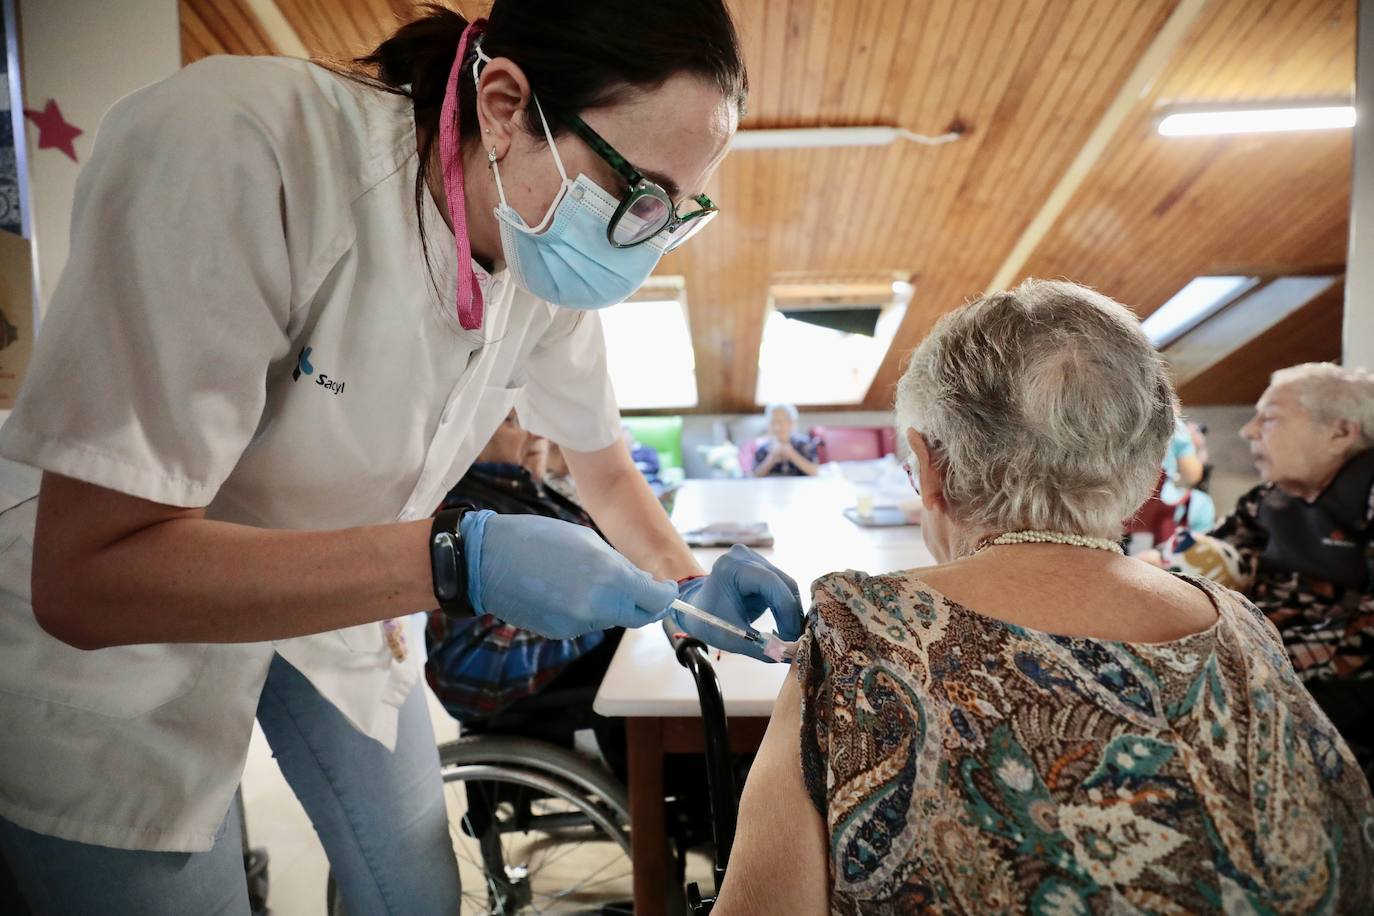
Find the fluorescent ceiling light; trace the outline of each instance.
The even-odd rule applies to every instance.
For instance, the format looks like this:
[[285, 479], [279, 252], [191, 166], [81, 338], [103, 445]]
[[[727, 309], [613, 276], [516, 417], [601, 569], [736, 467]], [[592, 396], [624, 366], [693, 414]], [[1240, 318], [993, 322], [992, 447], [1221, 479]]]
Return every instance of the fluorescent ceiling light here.
[[1199, 109], [1176, 111], [1163, 117], [1158, 123], [1158, 133], [1163, 136], [1190, 136], [1224, 134], [1315, 130], [1349, 128], [1356, 122], [1355, 108], [1348, 104], [1324, 104], [1282, 107], [1268, 106], [1205, 110]]
[[1161, 349], [1179, 338], [1257, 283], [1254, 278], [1242, 276], [1204, 276], [1195, 278], [1163, 305], [1142, 322], [1142, 328], [1154, 346]]
[[750, 129], [738, 131], [732, 140], [732, 149], [740, 150], [820, 148], [878, 146], [888, 145], [900, 139], [927, 145], [939, 145], [955, 141], [962, 136], [962, 131], [951, 131], [939, 136], [932, 137], [889, 126], [851, 126], [846, 127], [793, 128], [779, 129]]

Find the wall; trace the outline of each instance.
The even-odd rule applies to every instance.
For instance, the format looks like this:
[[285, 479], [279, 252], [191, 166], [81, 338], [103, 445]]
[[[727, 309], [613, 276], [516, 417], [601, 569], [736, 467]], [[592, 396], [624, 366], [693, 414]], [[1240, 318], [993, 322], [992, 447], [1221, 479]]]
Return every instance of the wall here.
[[74, 140], [79, 163], [74, 163], [58, 149], [37, 149], [38, 133], [30, 121], [26, 130], [35, 253], [40, 316], [51, 296], [67, 256], [72, 197], [81, 164], [89, 158], [99, 120], [113, 103], [129, 92], [174, 73], [180, 66], [179, 20], [176, 0], [18, 0], [25, 108], [42, 110], [50, 98], [56, 100], [66, 120], [85, 132]]
[[1354, 150], [1350, 244], [1349, 251], [1343, 341], [1344, 364], [1374, 369], [1374, 0], [1361, 0], [1358, 10], [1358, 28], [1356, 90], [1357, 122], [1353, 132]]

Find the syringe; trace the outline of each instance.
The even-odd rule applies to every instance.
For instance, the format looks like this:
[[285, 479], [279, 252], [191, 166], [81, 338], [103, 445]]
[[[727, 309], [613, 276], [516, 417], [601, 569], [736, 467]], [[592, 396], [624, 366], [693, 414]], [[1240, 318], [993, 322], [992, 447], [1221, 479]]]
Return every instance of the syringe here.
[[696, 619], [705, 622], [733, 635], [747, 640], [754, 643], [762, 648], [767, 645], [767, 638], [760, 632], [752, 628], [746, 629], [679, 599], [675, 599], [671, 602], [670, 607]]
[[679, 599], [675, 599], [671, 602], [670, 607], [696, 619], [714, 626], [726, 632], [754, 643], [770, 658], [778, 662], [790, 660], [795, 653], [796, 643], [784, 641], [775, 633], [766, 636], [752, 627], [744, 628]]

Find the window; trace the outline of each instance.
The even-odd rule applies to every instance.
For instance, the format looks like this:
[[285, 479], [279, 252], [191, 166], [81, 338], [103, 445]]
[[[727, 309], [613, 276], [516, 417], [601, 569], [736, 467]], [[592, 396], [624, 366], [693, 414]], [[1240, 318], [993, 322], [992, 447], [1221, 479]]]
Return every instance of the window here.
[[[1164, 354], [1176, 385], [1183, 385], [1198, 378], [1225, 359], [1338, 285], [1339, 275], [1305, 275], [1258, 279], [1244, 289], [1243, 294], [1232, 296], [1227, 305], [1176, 338]], [[1339, 330], [1334, 335], [1339, 340]]]
[[1143, 321], [1142, 328], [1156, 348], [1165, 348], [1257, 284], [1257, 278], [1242, 276], [1201, 276], [1191, 281], [1162, 306]]
[[[858, 403], [864, 398], [905, 314], [906, 301], [895, 301], [879, 306], [872, 334], [838, 329], [829, 320], [830, 327], [804, 320], [803, 310], [770, 308], [762, 337], [756, 398], [758, 403], [787, 402], [802, 405], [833, 405]], [[860, 311], [871, 313], [872, 305]]]
[[619, 406], [623, 409], [686, 408], [698, 405], [694, 352], [684, 299], [678, 298], [627, 302], [602, 311], [601, 315], [608, 354], [608, 368]]

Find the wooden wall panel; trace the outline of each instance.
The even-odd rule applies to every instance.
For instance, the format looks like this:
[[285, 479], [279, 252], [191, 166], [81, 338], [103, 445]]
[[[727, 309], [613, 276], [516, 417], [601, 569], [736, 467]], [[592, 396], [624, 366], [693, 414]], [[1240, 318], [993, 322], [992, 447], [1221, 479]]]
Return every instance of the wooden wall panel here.
[[[298, 34], [312, 55], [335, 60], [349, 59], [366, 54], [399, 26], [413, 17], [422, 0], [276, 0], [279, 9]], [[490, 6], [490, 0], [449, 0], [440, 4], [454, 8], [470, 18], [483, 14]]]
[[[294, 29], [311, 56], [332, 60], [344, 60], [365, 54], [400, 25], [412, 18], [416, 7], [425, 0], [273, 0], [287, 22]], [[267, 54], [278, 53], [244, 0], [179, 0], [182, 21], [183, 63], [189, 63], [210, 53]], [[491, 0], [448, 0], [443, 3], [471, 17], [481, 15], [490, 8]]]
[[206, 56], [218, 54], [270, 55], [278, 52], [273, 43], [267, 36], [257, 18], [242, 0], [179, 0], [179, 13], [182, 43], [183, 64], [187, 64]]

